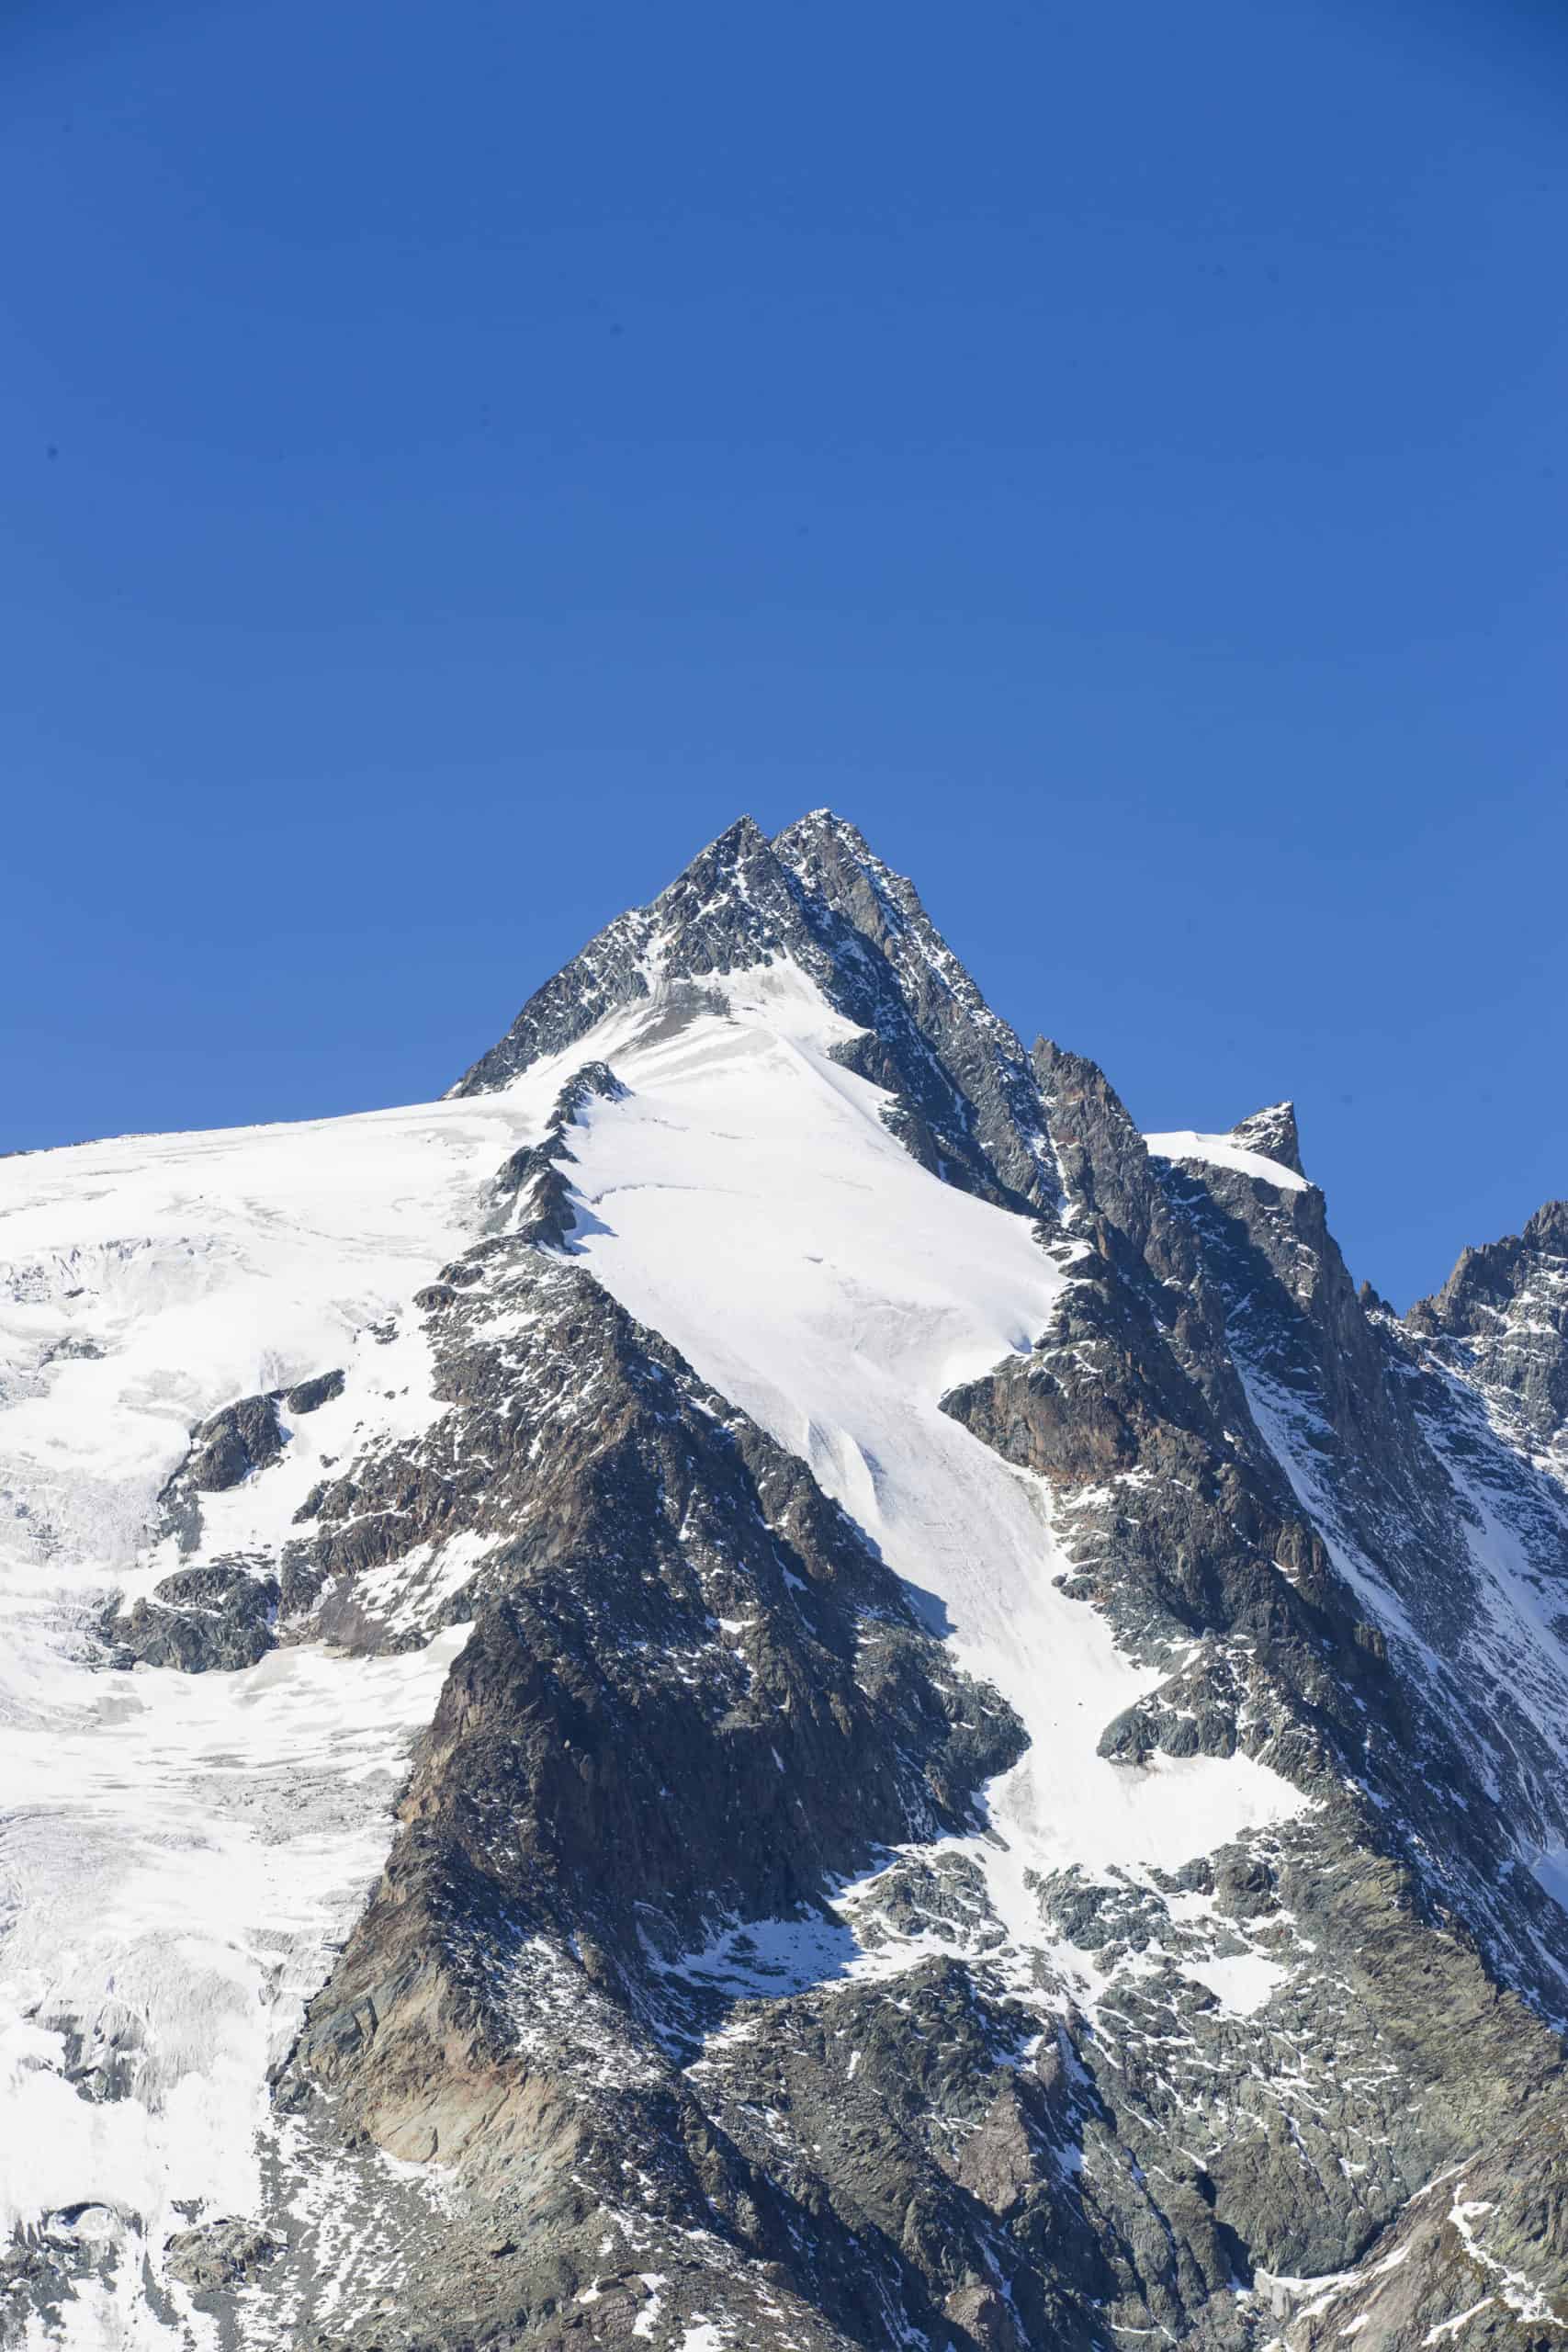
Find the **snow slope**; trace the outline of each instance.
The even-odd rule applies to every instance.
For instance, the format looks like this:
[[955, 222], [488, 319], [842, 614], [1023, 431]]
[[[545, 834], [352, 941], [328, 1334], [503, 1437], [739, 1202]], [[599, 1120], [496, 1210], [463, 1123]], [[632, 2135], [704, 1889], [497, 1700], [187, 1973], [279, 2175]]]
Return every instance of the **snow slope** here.
[[[416, 1422], [432, 1409], [417, 1326], [381, 1347], [372, 1332], [470, 1231], [478, 1186], [513, 1141], [515, 1122], [501, 1106], [447, 1105], [289, 1127], [109, 1142], [0, 1162], [0, 2231], [83, 2205], [100, 2235], [140, 2219], [152, 2245], [189, 2214], [245, 2212], [255, 2205], [267, 2063], [285, 2050], [384, 1859], [409, 1738], [429, 1718], [459, 1634], [392, 1660], [351, 1660], [301, 1646], [235, 1674], [89, 1671], [86, 1626], [111, 1588], [147, 1586], [174, 1561], [138, 1571], [160, 1487], [186, 1453], [192, 1424], [232, 1397], [343, 1365], [347, 1391], [333, 1410], [347, 1434]], [[87, 2300], [71, 2308], [72, 2341], [120, 2346], [154, 2326], [144, 2308]], [[209, 1500], [231, 1541], [266, 1543], [265, 1482]], [[67, 2070], [97, 2065], [125, 2076], [128, 2095], [101, 2103], [77, 2096]]]
[[710, 1015], [612, 1057], [629, 1096], [591, 1107], [570, 1175], [587, 1207], [577, 1238], [595, 1272], [634, 1315], [664, 1333], [706, 1377], [810, 1466], [920, 1597], [964, 1665], [1004, 1692], [1030, 1731], [1031, 1750], [992, 1795], [1009, 1853], [991, 1859], [995, 1892], [1020, 1932], [1039, 1939], [1036, 1908], [1020, 1890], [1023, 1868], [1176, 1866], [1253, 1826], [1291, 1817], [1303, 1801], [1284, 1781], [1244, 1756], [1162, 1760], [1141, 1770], [1111, 1765], [1094, 1752], [1104, 1724], [1160, 1679], [1118, 1653], [1103, 1620], [1055, 1589], [1066, 1563], [1053, 1542], [1044, 1482], [1009, 1465], [939, 1408], [943, 1394], [1041, 1334], [1065, 1279], [1032, 1238], [1031, 1222], [942, 1183], [913, 1161], [883, 1125], [881, 1093], [828, 1058], [849, 1028], [786, 968], [772, 967], [730, 983], [728, 1019]]
[[1282, 1190], [1301, 1192], [1310, 1189], [1308, 1180], [1283, 1163], [1241, 1146], [1232, 1135], [1214, 1135], [1187, 1130], [1145, 1135], [1144, 1140], [1150, 1153], [1156, 1158], [1174, 1160], [1193, 1160], [1220, 1166], [1271, 1184]]

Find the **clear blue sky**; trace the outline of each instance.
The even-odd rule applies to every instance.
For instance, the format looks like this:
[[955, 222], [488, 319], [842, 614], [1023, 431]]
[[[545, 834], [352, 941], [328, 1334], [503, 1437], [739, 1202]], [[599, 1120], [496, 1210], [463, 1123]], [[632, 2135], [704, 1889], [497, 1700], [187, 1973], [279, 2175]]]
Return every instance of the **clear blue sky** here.
[[1157, 0], [614, 5], [562, 0], [17, 0], [0, 28], [0, 204], [9, 228], [0, 390], [6, 973], [2, 1144], [326, 1114], [439, 1091], [602, 920], [648, 895], [743, 808], [769, 825], [828, 802], [907, 871], [1000, 1010], [1100, 1059], [1145, 1125], [1221, 1125], [1289, 1091], [1352, 1265], [1402, 1302], [1568, 1182], [1563, 1043], [1568, 558], [1568, 26], [1560, 8], [1433, 0]]

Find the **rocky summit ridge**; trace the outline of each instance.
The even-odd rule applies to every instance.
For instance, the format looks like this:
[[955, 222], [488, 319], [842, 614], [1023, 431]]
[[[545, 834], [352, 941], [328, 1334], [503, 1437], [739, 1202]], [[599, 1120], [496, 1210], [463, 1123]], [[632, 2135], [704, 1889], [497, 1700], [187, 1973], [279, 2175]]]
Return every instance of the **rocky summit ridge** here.
[[1348, 1276], [1286, 1102], [1217, 1134], [1143, 1135], [1096, 1064], [998, 1018], [904, 881], [842, 820], [818, 810], [770, 839], [745, 818], [546, 983], [441, 1102], [310, 1125], [96, 1144], [0, 1166], [0, 2344], [400, 2352], [564, 2346], [1102, 2352], [1144, 2336], [1241, 2352], [1548, 2346], [1568, 2328], [1568, 1204], [1478, 1250], [1403, 1320]]
[[944, 1178], [1008, 1205], [1054, 1209], [1060, 1191], [1024, 1050], [932, 926], [912, 885], [876, 859], [857, 829], [824, 809], [807, 815], [769, 841], [750, 816], [741, 818], [694, 860], [649, 908], [621, 916], [529, 1000], [504, 1037], [457, 1081], [457, 1096], [493, 1091], [575, 1044], [611, 1012], [657, 999], [671, 1019], [722, 998], [721, 981], [738, 971], [793, 967], [851, 1026], [835, 1057], [895, 1098], [901, 1132], [919, 1159]]

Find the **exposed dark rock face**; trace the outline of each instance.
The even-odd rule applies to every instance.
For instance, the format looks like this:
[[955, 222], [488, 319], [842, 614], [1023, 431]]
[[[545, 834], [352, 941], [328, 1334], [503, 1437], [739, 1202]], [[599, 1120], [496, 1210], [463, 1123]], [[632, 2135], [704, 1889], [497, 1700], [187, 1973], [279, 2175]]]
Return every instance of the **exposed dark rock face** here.
[[276, 1395], [261, 1395], [243, 1398], [211, 1417], [199, 1430], [183, 1476], [188, 1485], [198, 1492], [221, 1492], [237, 1485], [277, 1456], [283, 1444]]
[[[1027, 1402], [995, 1441], [1072, 1484], [1113, 1447], [1117, 1464], [1158, 1464], [1156, 1499], [1131, 1498], [1141, 1527], [1156, 1518], [1147, 1569], [1128, 1580], [1126, 1517], [1117, 1520], [1105, 1605], [1129, 1625], [1145, 1599], [1161, 1614], [1182, 1605], [1168, 1565], [1235, 1555], [1236, 1535], [1257, 1530], [1256, 1552], [1277, 1562], [1266, 1610], [1298, 1669], [1271, 1657], [1270, 1675], [1324, 1703], [1320, 1727], [1337, 1713], [1333, 1768], [1381, 1797], [1382, 1834], [1406, 1825], [1405, 1852], [1486, 1938], [1497, 1933], [1495, 1884], [1512, 1871], [1521, 1826], [1538, 1846], [1564, 1838], [1562, 1765], [1555, 1733], [1568, 1699], [1554, 1647], [1520, 1665], [1529, 1642], [1511, 1647], [1472, 1547], [1483, 1510], [1503, 1515], [1539, 1577], [1560, 1585], [1568, 1574], [1568, 1532], [1560, 1489], [1498, 1439], [1486, 1412], [1508, 1402], [1507, 1375], [1472, 1386], [1439, 1374], [1376, 1299], [1358, 1296], [1326, 1225], [1322, 1193], [1269, 1183], [1217, 1162], [1165, 1167], [1151, 1189], [1135, 1182], [1137, 1156], [1091, 1086], [1096, 1116], [1077, 1195], [1089, 1209], [1110, 1202], [1096, 1256], [1141, 1266], [1117, 1290], [1123, 1315], [1140, 1284], [1150, 1305], [1142, 1346], [1087, 1361], [1070, 1344], [1077, 1330], [1107, 1328], [1106, 1286], [1089, 1261], [1038, 1360], [958, 1408], [997, 1417], [1002, 1396], [1021, 1389]], [[1514, 1897], [1530, 1919], [1521, 1946], [1507, 1931], [1506, 1975], [1559, 2006], [1555, 1959], [1541, 1972], [1540, 1945], [1562, 1958], [1562, 1914], [1530, 1885]], [[1206, 1473], [1179, 1464], [1161, 1415], [1200, 1445], [1221, 1507], [1203, 1542], [1193, 1539]], [[1193, 1384], [1179, 1391], [1160, 1341]], [[1270, 1113], [1274, 1159], [1291, 1166]], [[1301, 1604], [1326, 1613], [1309, 1633]]]
[[116, 1649], [116, 1664], [141, 1663], [195, 1672], [253, 1666], [274, 1646], [281, 1589], [277, 1577], [252, 1573], [239, 1564], [219, 1563], [175, 1573], [158, 1583], [152, 1600], [138, 1600], [123, 1617], [111, 1612], [103, 1631]]
[[1448, 1356], [1512, 1412], [1529, 1442], [1549, 1447], [1560, 1440], [1568, 1414], [1568, 1202], [1552, 1201], [1531, 1216], [1522, 1235], [1464, 1251], [1441, 1292], [1415, 1305], [1406, 1321], [1415, 1332], [1449, 1344]]
[[773, 851], [795, 883], [835, 1007], [865, 1034], [841, 1053], [843, 1060], [897, 1098], [889, 1122], [925, 1165], [947, 1179], [1005, 1204], [1054, 1214], [1059, 1199], [1060, 1177], [1025, 1054], [1015, 1034], [988, 1008], [975, 983], [931, 922], [912, 885], [876, 858], [856, 829], [821, 810], [802, 819], [777, 836]]
[[278, 2240], [243, 2222], [229, 2221], [178, 2233], [169, 2244], [170, 2275], [197, 2294], [242, 2285], [276, 2258], [281, 2250]]
[[[446, 1238], [349, 1368], [231, 1404], [202, 1423], [164, 1502], [173, 1574], [103, 1623], [110, 1663], [224, 1672], [299, 1642], [397, 1671], [443, 1627], [460, 1646], [401, 1794], [392, 1851], [273, 2071], [265, 2212], [175, 2233], [165, 2271], [223, 2345], [360, 2352], [650, 2345], [656, 2352], [1032, 2352], [1154, 2337], [1225, 2352], [1546, 2347], [1568, 2324], [1568, 2100], [1559, 2034], [1568, 2005], [1568, 1914], [1553, 1897], [1568, 1850], [1568, 1208], [1550, 1204], [1518, 1237], [1473, 1252], [1403, 1324], [1346, 1270], [1285, 1102], [1156, 1159], [1097, 1066], [1043, 1040], [1026, 1057], [897, 878], [849, 826], [818, 812], [769, 842], [745, 820], [539, 991], [456, 1092], [485, 1095], [610, 1026], [472, 1201], [464, 1250]], [[914, 1158], [1063, 1276], [1048, 1325], [946, 1396], [939, 1433], [1043, 1498], [1041, 1567], [1141, 1671], [1089, 1728], [1117, 1793], [1190, 1789], [1218, 1762], [1292, 1798], [1221, 1834], [1194, 1822], [1190, 1861], [1006, 1870], [995, 1788], [1025, 1747], [1013, 1708], [959, 1668], [931, 1599], [900, 1583], [867, 1531], [818, 1483], [809, 1431], [772, 1436], [598, 1280], [583, 1166], [604, 1125], [647, 1107], [635, 1057], [707, 1023], [723, 1050], [772, 978], [818, 992], [835, 1061], [815, 1065], [837, 1103], [852, 1071], [886, 1091], [881, 1115]], [[90, 2267], [66, 2222], [0, 2271], [18, 2312], [72, 2294]], [[270, 1552], [203, 1553], [241, 1485], [287, 1493]], [[118, 2096], [123, 2051], [81, 2050], [83, 2096]], [[406, 1404], [410, 1364], [428, 1369], [429, 1412]], [[908, 1173], [874, 1126], [874, 1166]]]
[[[187, 1457], [166, 1485], [160, 1498], [165, 1526], [175, 1532], [185, 1552], [199, 1546], [202, 1523], [201, 1496], [229, 1492], [266, 1469], [282, 1456], [288, 1439], [287, 1422], [310, 1414], [343, 1394], [345, 1375], [336, 1368], [283, 1390], [274, 1390], [240, 1398], [208, 1418], [193, 1431]], [[174, 1657], [149, 1662], [177, 1663]]]
[[[489, 1221], [495, 1230], [511, 1230], [517, 1238], [557, 1248], [564, 1247], [577, 1217], [565, 1169], [575, 1158], [567, 1141], [567, 1132], [593, 1100], [615, 1101], [626, 1091], [605, 1063], [594, 1060], [583, 1065], [560, 1089], [540, 1141], [514, 1151], [497, 1172], [494, 1182], [495, 1206]], [[419, 1295], [415, 1303], [425, 1306], [449, 1302], [455, 1269], [443, 1275], [446, 1296], [440, 1287]], [[479, 1268], [468, 1268], [466, 1279], [474, 1279]]]
[[[1222, 1868], [1205, 1889], [1258, 1952], [1337, 1954], [1331, 1970], [1294, 1963], [1287, 2027], [1314, 2092], [1280, 2137], [1278, 2092], [1264, 2089], [1232, 2157], [1210, 2158], [1200, 2208], [1155, 2186], [1172, 2098], [1211, 2120], [1190, 2127], [1190, 2146], [1225, 2128], [1209, 2105], [1214, 2085], [1234, 2117], [1236, 2078], [1267, 2086], [1271, 2064], [1251, 2027], [1194, 2013], [1179, 1972], [1122, 1959], [1173, 1941], [1160, 1905], [1066, 1883], [1047, 1897], [1071, 1940], [1107, 1952], [1129, 1979], [1116, 2003], [1132, 2033], [1085, 2041], [1079, 2058], [1145, 2171], [1158, 2243], [1172, 2251], [1152, 2278], [1133, 2256], [1148, 2315], [1164, 2327], [1214, 2326], [1191, 2292], [1212, 2272], [1217, 2230], [1235, 2272], [1310, 2277], [1344, 2270], [1436, 2171], [1514, 2130], [1514, 2115], [1556, 2089], [1555, 2040], [1489, 1982], [1480, 1958], [1552, 2014], [1568, 1959], [1562, 1915], [1531, 1885], [1517, 1890], [1515, 1932], [1499, 1936], [1495, 1888], [1516, 1874], [1518, 1776], [1506, 1802], [1471, 1743], [1474, 1702], [1456, 1724], [1450, 1686], [1427, 1682], [1424, 1652], [1391, 1649], [1365, 1599], [1428, 1582], [1434, 1554], [1473, 1586], [1451, 1527], [1462, 1506], [1423, 1428], [1410, 1377], [1355, 1296], [1314, 1190], [1283, 1189], [1215, 1163], [1156, 1170], [1099, 1071], [1048, 1046], [1036, 1053], [1069, 1198], [1068, 1232], [1093, 1238], [1036, 1356], [957, 1391], [948, 1407], [991, 1444], [1056, 1483], [1084, 1563], [1075, 1580], [1152, 1664], [1181, 1663], [1143, 1702], [1106, 1728], [1101, 1751], [1123, 1761], [1246, 1748], [1314, 1793], [1313, 1826]], [[1318, 1478], [1299, 1483], [1254, 1418], [1251, 1398], [1283, 1396], [1310, 1430]], [[1550, 1754], [1499, 1685], [1487, 1701], [1536, 1765], [1528, 1797], [1546, 1836], [1560, 1837]], [[1235, 1130], [1236, 1140], [1300, 1173], [1293, 1128], [1271, 1113]], [[1370, 1568], [1363, 1590], [1339, 1574], [1330, 1547], [1350, 1528]], [[1319, 1528], [1303, 1502], [1333, 1492], [1337, 1507]], [[1427, 1988], [1437, 1967], [1446, 1987], [1437, 2016]], [[1171, 2043], [1204, 2052], [1193, 2077]], [[1135, 2250], [1139, 2225], [1123, 2211], [1117, 2225]], [[1472, 2023], [1450, 2038], [1459, 2006]]]
[[[879, 2312], [930, 2290], [874, 2226], [841, 2225], [795, 2199], [734, 2146], [683, 2070], [735, 2005], [725, 1965], [693, 1961], [729, 1922], [761, 1919], [851, 1946], [823, 1893], [897, 1843], [964, 1828], [981, 1784], [1019, 1753], [1018, 1727], [998, 1700], [955, 1675], [886, 1569], [806, 1470], [699, 1382], [665, 1344], [636, 1327], [581, 1269], [514, 1241], [479, 1245], [483, 1277], [437, 1307], [438, 1389], [451, 1408], [419, 1447], [366, 1463], [321, 1500], [318, 1555], [335, 1579], [326, 1604], [346, 1618], [355, 1578], [459, 1521], [502, 1538], [461, 1607], [479, 1613], [419, 1759], [393, 1863], [307, 2025], [289, 2081], [400, 2156], [458, 2165], [511, 2248], [487, 2281], [495, 2295], [555, 2315], [563, 2274], [578, 2293], [597, 2277], [604, 2211], [622, 2207], [626, 2147], [661, 2154], [638, 2226], [712, 2233], [715, 2260], [761, 2263], [859, 2342]], [[584, 2337], [614, 2318], [594, 2297]]]
[[288, 1415], [299, 1416], [313, 1412], [343, 1393], [345, 1376], [341, 1369], [334, 1369], [308, 1380], [284, 1392], [282, 1403]]
[[[998, 1702], [952, 1679], [896, 1582], [803, 1467], [696, 1381], [672, 1351], [632, 1323], [586, 1273], [524, 1251], [491, 1259], [491, 1277], [444, 1346], [439, 1386], [457, 1407], [411, 1460], [375, 1463], [352, 1498], [364, 1545], [417, 1541], [425, 1526], [418, 1500], [438, 1491], [424, 1479], [457, 1432], [487, 1449], [483, 1488], [466, 1498], [465, 1520], [505, 1532], [506, 1549], [485, 1572], [506, 1619], [505, 1657], [534, 1652], [558, 1682], [569, 1649], [604, 1650], [577, 1699], [586, 1711], [564, 1783], [536, 1809], [560, 1826], [583, 1799], [582, 1847], [636, 1858], [638, 1905], [649, 1907], [656, 1871], [681, 1935], [702, 1926], [673, 1882], [764, 1909], [809, 1898], [823, 1876], [894, 1838], [962, 1822], [977, 1784], [1017, 1751], [1017, 1732]], [[639, 1814], [613, 1839], [593, 1820], [606, 1792], [588, 1763], [591, 1722], [625, 1683], [627, 1704], [644, 1706], [660, 1653], [668, 1653], [668, 1704], [718, 1727], [734, 1790], [719, 1815], [775, 1825], [742, 1862], [750, 1883], [726, 1888], [716, 1856], [708, 1853], [719, 1758], [705, 1756], [682, 1821], [673, 1754], [650, 1766]], [[525, 1301], [527, 1358], [489, 1338]], [[335, 1493], [322, 1504], [323, 1551], [336, 1561]], [[396, 1525], [379, 1538], [376, 1499], [396, 1494]], [[629, 1757], [611, 1740], [604, 1770], [625, 1773]], [[502, 1719], [522, 1720], [529, 1706], [514, 1693]], [[898, 1757], [922, 1759], [918, 1781], [908, 1783]], [[599, 1407], [591, 1419], [580, 1409], [585, 1378]], [[553, 1747], [539, 1769], [561, 1770]], [[457, 1675], [443, 1705], [459, 1703]], [[645, 1917], [634, 1942], [654, 1933]]]

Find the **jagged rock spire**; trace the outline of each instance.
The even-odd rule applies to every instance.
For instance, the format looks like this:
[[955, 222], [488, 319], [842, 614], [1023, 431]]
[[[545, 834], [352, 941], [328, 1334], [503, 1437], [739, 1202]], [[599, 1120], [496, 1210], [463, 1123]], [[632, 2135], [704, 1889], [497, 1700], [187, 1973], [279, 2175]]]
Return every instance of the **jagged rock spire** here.
[[1535, 1283], [1543, 1268], [1553, 1272], [1559, 1264], [1568, 1279], [1568, 1201], [1549, 1201], [1529, 1218], [1521, 1234], [1506, 1236], [1490, 1243], [1464, 1249], [1441, 1290], [1414, 1304], [1407, 1318], [1417, 1329], [1463, 1337], [1481, 1330], [1518, 1298], [1523, 1288]]
[[1244, 1148], [1272, 1159], [1304, 1178], [1306, 1172], [1302, 1163], [1294, 1102], [1287, 1100], [1260, 1109], [1236, 1124], [1230, 1132], [1234, 1139]]
[[1531, 1216], [1522, 1233], [1463, 1251], [1441, 1291], [1413, 1305], [1405, 1319], [1412, 1330], [1438, 1341], [1461, 1342], [1470, 1350], [1482, 1380], [1508, 1398], [1536, 1438], [1551, 1443], [1568, 1428], [1568, 1201], [1552, 1200]]

